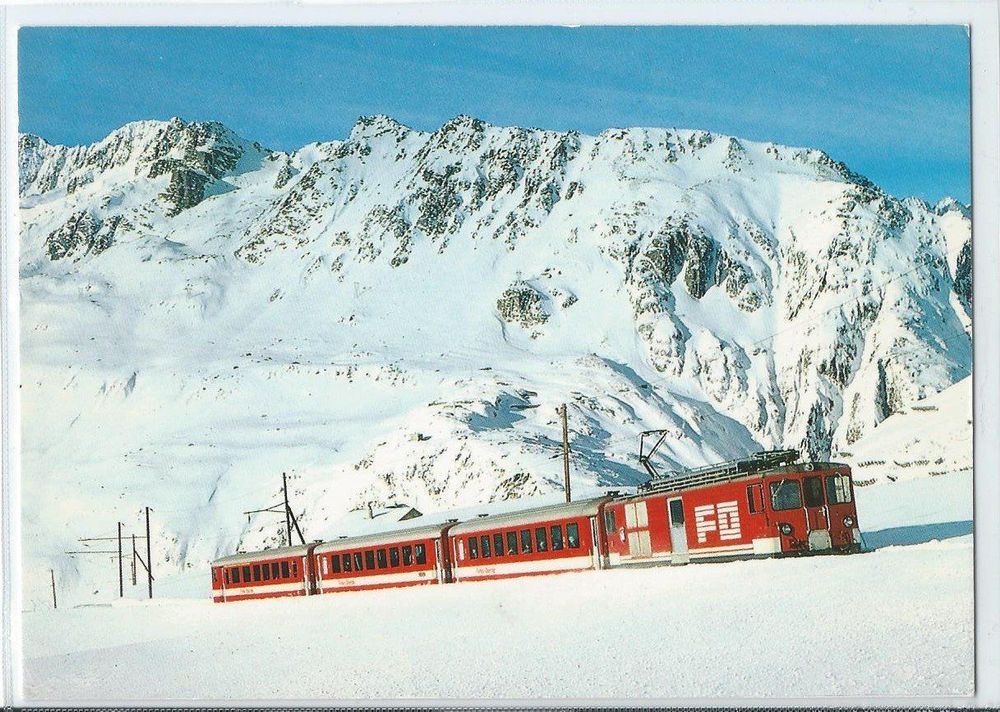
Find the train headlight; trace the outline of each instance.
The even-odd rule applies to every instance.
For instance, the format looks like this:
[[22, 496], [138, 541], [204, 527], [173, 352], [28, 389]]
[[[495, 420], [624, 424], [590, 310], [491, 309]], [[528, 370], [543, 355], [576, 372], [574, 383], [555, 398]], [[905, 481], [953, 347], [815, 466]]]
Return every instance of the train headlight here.
[[844, 517], [843, 522], [844, 526], [849, 528], [854, 525], [854, 520], [852, 516], [848, 515]]
[[788, 536], [792, 534], [793, 530], [792, 526], [787, 523], [780, 523], [778, 526], [779, 530], [783, 535]]

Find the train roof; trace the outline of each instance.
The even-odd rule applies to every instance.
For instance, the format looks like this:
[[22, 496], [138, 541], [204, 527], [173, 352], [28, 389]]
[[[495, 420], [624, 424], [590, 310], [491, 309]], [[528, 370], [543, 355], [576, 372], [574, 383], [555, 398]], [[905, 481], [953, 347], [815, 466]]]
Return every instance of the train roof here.
[[316, 544], [308, 544], [304, 545], [261, 550], [252, 552], [238, 553], [217, 559], [212, 562], [212, 566], [244, 563], [306, 555]]
[[501, 514], [481, 516], [457, 524], [450, 530], [451, 534], [462, 533], [494, 528], [498, 526], [510, 526], [559, 518], [566, 518], [576, 516], [592, 516], [596, 514], [601, 504], [610, 500], [609, 495], [566, 503], [561, 503], [510, 512]]
[[316, 547], [315, 553], [319, 553], [359, 547], [374, 544], [391, 544], [423, 538], [439, 536], [442, 530], [446, 524], [434, 524], [402, 529], [392, 530], [351, 537], [342, 537], [323, 542]]
[[757, 468], [726, 467], [732, 463], [724, 463], [715, 469], [704, 468], [673, 477], [666, 477], [653, 480], [640, 487], [637, 494], [617, 498], [628, 499], [664, 492], [678, 492], [705, 486], [745, 479], [757, 479], [778, 474], [800, 473], [805, 474], [814, 471], [820, 471], [838, 468], [850, 468], [846, 463], [808, 461], [806, 462], [779, 464]]

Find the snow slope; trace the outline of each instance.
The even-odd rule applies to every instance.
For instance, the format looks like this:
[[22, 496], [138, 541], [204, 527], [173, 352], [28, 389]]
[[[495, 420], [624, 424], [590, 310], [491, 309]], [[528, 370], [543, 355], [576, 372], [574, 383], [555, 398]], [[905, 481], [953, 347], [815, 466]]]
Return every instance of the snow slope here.
[[551, 493], [560, 488], [558, 404], [569, 403], [574, 487], [634, 485], [645, 477], [634, 458], [639, 430], [668, 428], [664, 467], [694, 466], [771, 446], [790, 446], [818, 456], [853, 447], [880, 423], [965, 376], [971, 364], [968, 315], [971, 292], [968, 207], [895, 198], [821, 152], [680, 129], [611, 129], [595, 136], [496, 126], [461, 115], [433, 132], [414, 131], [386, 117], [361, 118], [347, 138], [286, 153], [270, 151], [216, 123], [136, 122], [87, 147], [64, 147], [21, 136], [22, 482], [26, 606], [45, 605], [50, 567], [67, 602], [106, 601], [117, 592], [117, 570], [102, 556], [66, 558], [80, 536], [140, 532], [142, 506], [153, 506], [154, 556], [162, 576], [200, 570], [219, 553], [282, 542], [281, 517], [242, 514], [276, 502], [283, 472], [289, 473], [293, 503], [309, 539], [333, 537], [346, 511], [400, 501], [426, 512]]
[[971, 375], [939, 393], [911, 405], [903, 411], [892, 415], [850, 447], [848, 452], [838, 453], [838, 457], [851, 463], [856, 482], [863, 484], [927, 477], [945, 476], [957, 471], [971, 471], [973, 466], [972, 453], [973, 424], [972, 415], [972, 379]]

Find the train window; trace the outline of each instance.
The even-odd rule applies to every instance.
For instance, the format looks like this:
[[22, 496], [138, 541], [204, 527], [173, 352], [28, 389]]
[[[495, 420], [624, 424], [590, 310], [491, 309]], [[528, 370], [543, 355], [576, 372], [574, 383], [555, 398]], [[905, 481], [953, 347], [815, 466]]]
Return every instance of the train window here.
[[404, 566], [409, 566], [413, 563], [412, 554], [412, 548], [410, 545], [402, 546], [402, 562]]
[[481, 535], [481, 550], [483, 558], [487, 558], [491, 557], [490, 535]]
[[495, 533], [493, 536], [493, 545], [494, 555], [500, 557], [504, 556], [504, 542], [502, 533]]
[[615, 511], [611, 509], [607, 509], [604, 514], [605, 516], [605, 531], [609, 533], [617, 531]]
[[364, 552], [365, 566], [366, 570], [373, 570], [375, 567], [375, 550], [368, 550]]
[[478, 559], [478, 540], [476, 536], [472, 536], [468, 538], [468, 554], [470, 559]]
[[532, 553], [532, 539], [531, 532], [529, 529], [521, 530], [521, 553]]
[[232, 577], [232, 582], [237, 584], [241, 582], [240, 574], [240, 570], [237, 566], [231, 569]]
[[749, 485], [747, 488], [748, 509], [751, 514], [761, 513], [763, 510], [762, 491], [760, 485]]
[[344, 572], [352, 572], [352, 559], [351, 554], [346, 553], [342, 555], [342, 567]]
[[669, 500], [668, 507], [669, 520], [672, 525], [683, 525], [685, 521], [683, 506], [683, 500], [679, 498], [677, 499]]
[[328, 559], [324, 557], [320, 557], [321, 561], [322, 575], [326, 577], [329, 573], [329, 564]]
[[426, 564], [426, 549], [424, 544], [415, 544], [415, 559], [417, 564]]
[[563, 544], [562, 529], [560, 525], [554, 525], [550, 527], [552, 550], [557, 551], [563, 549]]
[[292, 562], [291, 565], [291, 573], [292, 577], [297, 576], [297, 562]]
[[242, 568], [243, 582], [248, 584], [251, 580], [251, 570], [250, 566], [243, 566]]
[[259, 564], [257, 565], [253, 565], [252, 569], [253, 575], [253, 582], [257, 582], [261, 580], [261, 568]]
[[228, 584], [230, 583], [229, 570], [224, 568], [223, 573], [224, 583]]
[[805, 506], [810, 507], [819, 507], [824, 505], [823, 489], [822, 480], [818, 475], [804, 478], [803, 483]]
[[509, 531], [506, 533], [507, 553], [509, 555], [515, 555], [518, 553], [517, 538], [517, 533], [514, 531]]
[[395, 547], [389, 549], [389, 556], [390, 566], [394, 568], [399, 567], [400, 563], [400, 558], [399, 549]]
[[378, 549], [377, 554], [378, 568], [382, 569], [388, 567], [387, 553], [385, 549]]
[[279, 579], [279, 562], [272, 562], [270, 566], [271, 568], [271, 579]]
[[271, 567], [270, 564], [266, 563], [262, 565], [262, 578], [265, 582], [270, 580]]
[[546, 527], [535, 528], [535, 538], [538, 552], [544, 552], [548, 550], [548, 537]]
[[826, 492], [828, 504], [843, 504], [851, 502], [850, 478], [846, 475], [842, 474], [831, 475], [826, 477]]
[[341, 571], [341, 557], [337, 554], [333, 554], [330, 559], [331, 565], [331, 570], [333, 574], [339, 574]]
[[363, 570], [363, 556], [362, 552], [353, 552], [354, 571], [359, 572]]
[[289, 578], [290, 574], [289, 569], [289, 565], [287, 561], [281, 561], [280, 564], [281, 578]]
[[798, 480], [785, 479], [770, 483], [771, 506], [773, 510], [778, 511], [794, 509], [801, 507], [802, 503], [800, 487]]
[[579, 548], [580, 546], [579, 524], [575, 522], [571, 522], [566, 524], [567, 544], [569, 548]]

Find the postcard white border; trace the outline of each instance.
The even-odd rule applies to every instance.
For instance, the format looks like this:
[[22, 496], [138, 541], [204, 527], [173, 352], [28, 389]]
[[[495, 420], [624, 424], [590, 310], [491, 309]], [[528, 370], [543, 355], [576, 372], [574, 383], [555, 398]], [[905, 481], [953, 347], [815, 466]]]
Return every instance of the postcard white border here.
[[[0, 234], [2, 316], [0, 351], [3, 366], [0, 411], [3, 439], [2, 518], [0, 574], [4, 582], [0, 660], [9, 659], [11, 675], [0, 676], [0, 699], [5, 704], [22, 704], [20, 647], [20, 589], [7, 583], [6, 572], [20, 572], [19, 451], [18, 357], [17, 156], [16, 32], [23, 25], [461, 25], [798, 24], [968, 24], [971, 40], [974, 274], [974, 388], [976, 667], [975, 697], [897, 698], [672, 699], [656, 700], [488, 700], [491, 706], [559, 705], [696, 706], [854, 706], [1000, 706], [1000, 601], [1000, 476], [1000, 434], [997, 427], [1000, 408], [1000, 316], [1000, 85], [997, 1], [931, 0], [920, 2], [833, 0], [807, 3], [798, 1], [706, 2], [683, 0], [672, 2], [497, 2], [458, 0], [450, 2], [342, 3], [239, 3], [109, 4], [20, 2], [0, 8], [3, 60], [2, 107], [2, 220]], [[440, 706], [468, 706], [484, 702], [472, 700], [440, 700]], [[115, 706], [151, 704], [147, 701], [108, 700]], [[370, 700], [369, 705], [400, 705], [399, 700]], [[256, 705], [302, 705], [307, 703], [270, 701]], [[219, 705], [219, 701], [205, 701], [201, 705]]]

